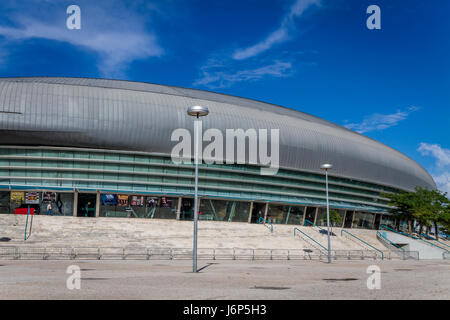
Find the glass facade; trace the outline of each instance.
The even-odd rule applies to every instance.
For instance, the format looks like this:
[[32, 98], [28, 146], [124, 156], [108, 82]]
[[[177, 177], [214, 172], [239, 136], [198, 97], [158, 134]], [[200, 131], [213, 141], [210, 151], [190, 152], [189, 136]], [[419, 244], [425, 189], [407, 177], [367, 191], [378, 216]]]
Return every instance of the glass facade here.
[[[192, 220], [194, 203], [193, 194], [194, 166], [185, 164], [176, 166], [169, 157], [152, 154], [90, 149], [46, 147], [4, 147], [0, 147], [0, 175], [6, 177], [0, 184], [0, 213], [13, 213], [16, 208], [24, 207], [27, 201], [37, 196], [39, 200], [32, 205], [38, 213], [45, 214], [50, 202], [53, 215], [73, 216], [74, 190], [78, 188], [77, 217], [130, 217], [154, 219], [169, 219]], [[200, 197], [199, 220], [235, 222], [248, 222], [252, 198], [254, 206], [249, 221], [256, 224], [259, 216], [263, 217], [268, 203], [266, 218], [270, 223], [300, 225], [306, 220], [321, 226], [326, 226], [325, 190], [323, 175], [280, 168], [276, 176], [262, 176], [258, 167], [242, 165], [201, 164], [199, 170], [199, 191]], [[380, 192], [393, 192], [393, 188], [337, 177], [329, 177], [330, 209], [338, 211], [346, 228], [373, 228], [374, 214], [366, 211], [386, 212], [386, 200], [380, 196]], [[389, 224], [391, 218], [384, 214], [380, 223]], [[333, 209], [333, 205], [348, 208], [347, 215], [343, 209]], [[341, 227], [342, 223], [336, 223], [332, 226]], [[96, 212], [99, 198], [99, 212]]]
[[102, 194], [101, 200], [100, 211], [99, 215], [102, 217], [121, 217], [136, 218], [159, 219], [177, 219], [177, 214], [178, 198], [135, 195], [111, 194]]
[[11, 213], [10, 208], [10, 192], [8, 191], [0, 191], [0, 214], [7, 214]]
[[274, 204], [269, 204], [266, 220], [270, 223], [275, 224], [285, 223], [290, 206]]
[[[24, 191], [0, 191], [0, 214], [14, 214], [16, 210], [21, 208], [28, 209], [28, 205], [35, 210], [35, 214], [48, 214], [48, 203], [51, 207], [51, 214], [57, 216], [73, 216], [73, 193], [59, 192]], [[32, 194], [34, 198], [30, 198]]]
[[285, 224], [300, 225], [303, 223], [303, 219], [305, 210], [305, 206], [290, 206], [287, 215], [285, 222]]
[[[10, 186], [31, 187], [39, 189], [87, 189], [104, 193], [109, 191], [116, 193], [125, 192], [132, 193], [193, 195], [194, 166], [186, 164], [178, 165], [174, 164], [170, 157], [160, 155], [109, 150], [99, 150], [76, 148], [38, 147], [10, 147], [2, 146], [0, 150], [0, 176], [5, 177], [0, 184], [0, 189], [6, 189]], [[325, 206], [324, 175], [280, 168], [276, 175], [260, 176], [260, 168], [256, 166], [241, 165], [199, 164], [199, 194], [213, 198], [228, 198], [238, 200], [260, 199], [264, 201], [284, 203], [296, 203], [311, 206]], [[369, 209], [382, 211], [387, 209], [387, 200], [381, 196], [379, 192], [390, 192], [396, 190], [388, 187], [344, 178], [330, 177], [329, 184], [330, 205], [361, 210]]]
[[374, 214], [372, 213], [363, 212], [355, 211], [354, 216], [352, 228], [372, 229], [374, 224]]
[[222, 200], [206, 199], [202, 198], [200, 203], [199, 220], [206, 220], [236, 222], [248, 222], [250, 206], [250, 202], [234, 201]]

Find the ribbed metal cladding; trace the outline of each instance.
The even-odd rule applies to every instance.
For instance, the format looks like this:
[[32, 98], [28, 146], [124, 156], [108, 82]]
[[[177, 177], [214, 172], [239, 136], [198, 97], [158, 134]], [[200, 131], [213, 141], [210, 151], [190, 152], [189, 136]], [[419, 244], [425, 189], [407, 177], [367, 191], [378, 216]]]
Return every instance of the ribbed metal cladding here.
[[436, 188], [432, 178], [419, 164], [401, 153], [379, 142], [327, 121], [295, 110], [252, 100], [197, 90], [126, 81], [78, 78], [0, 78], [0, 144], [81, 147], [142, 151], [169, 154], [176, 142], [169, 140], [174, 129], [182, 128], [193, 131], [193, 119], [186, 114], [187, 107], [194, 105], [205, 105], [210, 109], [210, 116], [203, 118], [203, 129], [216, 128], [225, 133], [225, 129], [280, 129], [280, 167], [319, 173], [321, 163], [333, 163], [332, 175], [375, 183], [411, 191], [416, 186]]

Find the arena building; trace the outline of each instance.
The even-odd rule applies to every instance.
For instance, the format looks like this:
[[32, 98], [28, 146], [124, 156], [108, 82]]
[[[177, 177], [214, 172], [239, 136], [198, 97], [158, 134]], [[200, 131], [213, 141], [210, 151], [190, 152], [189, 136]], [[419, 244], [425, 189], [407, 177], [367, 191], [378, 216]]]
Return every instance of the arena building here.
[[433, 179], [419, 164], [401, 153], [372, 139], [322, 119], [294, 110], [253, 100], [198, 90], [128, 81], [78, 78], [39, 78], [0, 78], [0, 213], [12, 213], [29, 206], [44, 215], [50, 202], [53, 214], [93, 217], [127, 217], [189, 220], [193, 218], [194, 164], [175, 164], [170, 157], [175, 142], [171, 141], [171, 133], [179, 127], [193, 131], [193, 119], [186, 114], [187, 107], [195, 105], [208, 106], [210, 114], [202, 119], [204, 129], [250, 128], [279, 129], [279, 169], [276, 175], [261, 175], [259, 166], [253, 163], [239, 164], [201, 164], [199, 170], [200, 220], [255, 223], [260, 215], [273, 224], [290, 224], [305, 225], [311, 222], [323, 226], [325, 214], [325, 176], [319, 165], [330, 162], [335, 166], [329, 173], [330, 206], [341, 215], [341, 223], [334, 225], [350, 228], [377, 228], [381, 223], [392, 225], [394, 221], [387, 212], [387, 200], [382, 193], [413, 189], [417, 186], [436, 189]]

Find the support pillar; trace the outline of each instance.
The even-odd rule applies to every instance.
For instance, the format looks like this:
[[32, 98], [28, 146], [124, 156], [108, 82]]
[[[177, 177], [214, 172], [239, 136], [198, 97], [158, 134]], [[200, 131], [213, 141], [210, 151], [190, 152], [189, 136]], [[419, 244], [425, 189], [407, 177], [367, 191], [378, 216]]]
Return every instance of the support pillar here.
[[316, 225], [316, 221], [319, 207], [316, 207], [316, 208], [314, 216], [313, 224]]
[[344, 228], [345, 224], [345, 221], [347, 213], [348, 210], [345, 210], [344, 214], [341, 228]]
[[352, 220], [350, 228], [353, 228], [353, 224], [356, 213], [356, 211], [353, 211]]
[[74, 191], [73, 211], [73, 216], [75, 217], [77, 216], [78, 202], [78, 191], [76, 188]]
[[252, 214], [254, 203], [252, 200], [250, 203], [250, 208], [248, 218], [248, 223], [251, 223]]
[[307, 206], [304, 207], [304, 211], [302, 225], [303, 227], [305, 225], [305, 221], [307, 212]]
[[269, 204], [267, 201], [265, 208], [264, 216], [264, 220], [268, 221], [267, 220], [268, 208]]
[[374, 216], [372, 225], [371, 229], [374, 229], [376, 220], [377, 213], [374, 213]]
[[95, 217], [99, 217], [100, 215], [100, 207], [101, 199], [101, 195], [99, 190], [97, 190], [96, 199], [96, 206]]
[[178, 202], [176, 214], [176, 220], [180, 220], [181, 211], [182, 201], [182, 197], [178, 197]]

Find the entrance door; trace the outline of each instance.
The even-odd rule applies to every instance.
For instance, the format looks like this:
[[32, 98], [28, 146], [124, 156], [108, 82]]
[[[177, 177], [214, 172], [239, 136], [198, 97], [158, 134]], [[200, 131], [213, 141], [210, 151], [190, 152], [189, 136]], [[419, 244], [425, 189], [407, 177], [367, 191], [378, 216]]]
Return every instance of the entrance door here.
[[382, 215], [380, 214], [376, 214], [374, 226], [375, 231], [376, 230], [378, 230], [380, 226], [381, 218]]
[[96, 203], [96, 194], [89, 194], [79, 193], [78, 196], [78, 203], [77, 216], [80, 217], [95, 217]]
[[308, 207], [306, 208], [305, 219], [304, 226], [311, 226], [311, 223], [314, 223], [317, 208], [315, 207]]
[[183, 198], [182, 201], [182, 203], [180, 211], [180, 220], [193, 220], [194, 212], [194, 199], [190, 198]]
[[254, 202], [253, 205], [253, 207], [251, 215], [251, 223], [258, 223], [260, 217], [264, 218], [266, 203], [260, 203]]
[[344, 223], [344, 228], [350, 228], [352, 227], [352, 223], [354, 211], [347, 210]]

